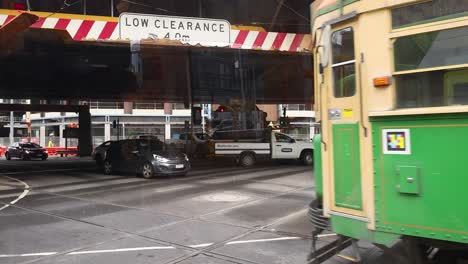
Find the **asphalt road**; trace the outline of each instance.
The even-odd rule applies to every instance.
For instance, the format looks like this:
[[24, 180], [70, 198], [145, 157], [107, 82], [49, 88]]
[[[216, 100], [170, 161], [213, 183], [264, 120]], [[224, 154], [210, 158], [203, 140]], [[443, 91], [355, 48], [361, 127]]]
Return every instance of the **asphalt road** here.
[[[58, 158], [45, 161], [0, 161], [0, 263], [178, 263], [222, 263], [305, 263], [311, 245], [310, 236], [311, 227], [306, 216], [306, 207], [314, 195], [313, 168], [294, 164], [261, 163], [248, 169], [238, 167], [230, 161], [199, 161], [193, 163], [193, 170], [185, 177], [171, 177], [146, 180], [130, 175], [103, 175], [90, 159], [70, 158]], [[325, 243], [328, 237], [324, 237], [320, 243]]]

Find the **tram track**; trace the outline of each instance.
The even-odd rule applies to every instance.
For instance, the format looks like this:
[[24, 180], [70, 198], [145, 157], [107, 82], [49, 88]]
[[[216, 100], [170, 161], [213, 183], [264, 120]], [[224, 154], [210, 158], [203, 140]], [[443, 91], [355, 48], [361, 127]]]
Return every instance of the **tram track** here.
[[[219, 223], [211, 220], [202, 219], [203, 217], [215, 214], [256, 203], [261, 203], [267, 200], [276, 198], [296, 192], [305, 190], [311, 187], [298, 187], [290, 190], [278, 193], [274, 195], [250, 201], [242, 204], [220, 209], [218, 210], [162, 225], [155, 228], [151, 228], [135, 232], [130, 232], [122, 229], [99, 224], [73, 217], [66, 216], [59, 213], [53, 213], [25, 206], [18, 205], [18, 204], [11, 206], [18, 209], [24, 210], [38, 214], [59, 218], [66, 221], [72, 221], [93, 226], [121, 234], [120, 236], [104, 241], [98, 243], [90, 244], [53, 254], [54, 257], [58, 257], [80, 251], [91, 249], [104, 244], [129, 237], [135, 237], [160, 244], [180, 249], [188, 250], [193, 253], [184, 258], [170, 261], [165, 263], [178, 263], [184, 260], [200, 254], [209, 254], [222, 259], [229, 258], [229, 261], [236, 263], [256, 263], [249, 260], [230, 256], [223, 256], [223, 254], [212, 252], [212, 250], [223, 246], [235, 239], [239, 239], [252, 233], [263, 229], [267, 226], [273, 225], [276, 221], [262, 227], [248, 228], [247, 231], [234, 237], [216, 243], [208, 247], [198, 248], [194, 248], [189, 245], [185, 245], [162, 239], [158, 239], [143, 235], [143, 233], [163, 228], [168, 226], [193, 220], [200, 220], [215, 223]], [[57, 197], [61, 197], [80, 200], [92, 203], [97, 201], [69, 195], [64, 195], [44, 190], [43, 188], [31, 188], [35, 195], [40, 194], [52, 195]], [[281, 177], [287, 174], [301, 173], [308, 170], [302, 168], [300, 169], [287, 170], [281, 173], [270, 174], [271, 177]], [[202, 175], [198, 177], [191, 177], [179, 179], [175, 179], [178, 183], [188, 181], [209, 178], [217, 178], [216, 175]], [[151, 211], [139, 207], [125, 206], [118, 204], [105, 202], [101, 204], [124, 207], [124, 208]], [[33, 263], [45, 260], [51, 256], [45, 256], [32, 260], [26, 261], [20, 263]], [[256, 182], [255, 177], [252, 178], [235, 181], [240, 183]], [[255, 172], [263, 170], [266, 168], [259, 168]], [[272, 232], [268, 230], [263, 230], [266, 232]], [[157, 183], [156, 186], [161, 184], [165, 183]], [[231, 225], [225, 223], [218, 224]], [[309, 238], [300, 238], [304, 240]], [[234, 172], [239, 174], [239, 171]], [[245, 226], [238, 226], [245, 228]]]

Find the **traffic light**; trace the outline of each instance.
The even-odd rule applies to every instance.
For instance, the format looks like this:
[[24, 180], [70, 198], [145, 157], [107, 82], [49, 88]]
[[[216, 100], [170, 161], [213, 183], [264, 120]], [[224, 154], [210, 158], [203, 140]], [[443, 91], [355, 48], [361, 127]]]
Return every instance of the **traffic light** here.
[[227, 109], [223, 106], [219, 106], [216, 111], [217, 112], [225, 112], [226, 110]]
[[200, 107], [192, 107], [193, 124], [196, 125], [201, 125], [202, 121], [202, 108]]
[[27, 6], [25, 2], [23, 1], [18, 1], [13, 3], [13, 8], [16, 10], [24, 10], [24, 12], [27, 8]]
[[289, 125], [289, 118], [285, 117], [280, 117], [280, 122], [279, 120], [280, 126], [281, 127], [288, 127]]
[[113, 120], [112, 124], [112, 128], [116, 129], [118, 126], [118, 121], [117, 120]]

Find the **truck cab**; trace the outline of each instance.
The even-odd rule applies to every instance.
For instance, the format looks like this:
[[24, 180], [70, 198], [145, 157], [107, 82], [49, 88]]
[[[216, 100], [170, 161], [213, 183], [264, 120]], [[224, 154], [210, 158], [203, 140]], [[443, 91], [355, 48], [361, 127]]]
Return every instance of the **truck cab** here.
[[[272, 159], [295, 159], [302, 158], [303, 152], [308, 150], [312, 153], [313, 146], [313, 142], [303, 141], [299, 141], [285, 134], [276, 132], [272, 132], [271, 137], [271, 141]], [[311, 164], [312, 160], [308, 160], [307, 163], [309, 165]]]

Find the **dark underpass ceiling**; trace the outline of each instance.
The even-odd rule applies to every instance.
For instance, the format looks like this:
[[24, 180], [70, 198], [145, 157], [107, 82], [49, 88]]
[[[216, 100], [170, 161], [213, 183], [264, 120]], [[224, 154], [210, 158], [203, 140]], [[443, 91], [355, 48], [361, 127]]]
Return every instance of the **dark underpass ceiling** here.
[[0, 98], [61, 99], [111, 99], [150, 100], [164, 102], [188, 102], [191, 96], [194, 103], [223, 103], [233, 99], [255, 99], [257, 103], [313, 103], [313, 65], [311, 55], [302, 53], [288, 53], [220, 48], [208, 48], [188, 46], [160, 45], [141, 45], [141, 62], [142, 70], [138, 73], [132, 73], [131, 54], [128, 42], [115, 43], [107, 42], [79, 42], [58, 38], [51, 32], [30, 29], [21, 35], [17, 51], [0, 59]]

